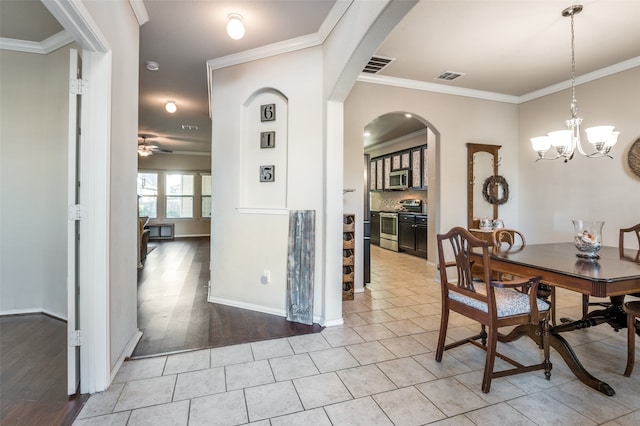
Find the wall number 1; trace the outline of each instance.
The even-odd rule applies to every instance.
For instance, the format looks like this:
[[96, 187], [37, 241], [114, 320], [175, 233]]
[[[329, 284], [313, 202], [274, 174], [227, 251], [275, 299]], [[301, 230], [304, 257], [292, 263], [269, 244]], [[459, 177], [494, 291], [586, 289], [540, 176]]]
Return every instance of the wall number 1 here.
[[260, 137], [260, 147], [263, 148], [274, 148], [275, 146], [275, 131], [270, 131], [266, 132], [261, 132]]
[[266, 105], [261, 105], [260, 110], [260, 117], [262, 122], [269, 121], [274, 121], [276, 118], [276, 105], [274, 104], [264, 104]]

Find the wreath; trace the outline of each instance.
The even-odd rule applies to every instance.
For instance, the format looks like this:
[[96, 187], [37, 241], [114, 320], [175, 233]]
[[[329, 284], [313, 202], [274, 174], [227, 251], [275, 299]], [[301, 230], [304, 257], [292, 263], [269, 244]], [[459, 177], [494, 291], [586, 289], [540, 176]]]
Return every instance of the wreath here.
[[[506, 180], [503, 176], [498, 175], [494, 175], [487, 178], [484, 182], [482, 191], [484, 199], [491, 204], [497, 205], [501, 205], [507, 202], [509, 197], [509, 188], [508, 184]], [[497, 187], [502, 187], [502, 197], [498, 198], [499, 191]]]

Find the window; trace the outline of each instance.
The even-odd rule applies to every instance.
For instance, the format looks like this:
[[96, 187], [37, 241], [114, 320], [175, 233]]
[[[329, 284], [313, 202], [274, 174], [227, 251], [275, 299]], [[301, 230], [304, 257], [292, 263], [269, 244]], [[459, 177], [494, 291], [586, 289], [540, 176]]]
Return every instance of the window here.
[[211, 217], [211, 175], [201, 175], [201, 215], [203, 218], [207, 217]]
[[139, 216], [142, 217], [157, 218], [157, 207], [158, 185], [158, 173], [138, 173], [137, 180], [137, 193], [139, 197], [138, 207], [139, 209]]
[[194, 188], [194, 176], [191, 174], [166, 174], [166, 212], [165, 216], [168, 218], [193, 218]]

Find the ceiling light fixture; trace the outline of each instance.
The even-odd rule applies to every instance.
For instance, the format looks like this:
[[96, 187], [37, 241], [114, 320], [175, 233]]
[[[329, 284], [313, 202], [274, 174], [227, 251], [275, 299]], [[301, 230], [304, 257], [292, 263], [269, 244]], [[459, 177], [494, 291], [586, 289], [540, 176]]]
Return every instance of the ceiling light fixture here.
[[[592, 144], [595, 151], [589, 154], [583, 150], [580, 139], [580, 125], [583, 119], [577, 116], [578, 108], [575, 92], [575, 58], [574, 35], [574, 16], [583, 10], [583, 5], [574, 5], [562, 10], [562, 16], [571, 18], [571, 80], [572, 98], [570, 107], [571, 113], [571, 118], [565, 121], [568, 129], [551, 132], [544, 136], [531, 138], [532, 147], [538, 154], [538, 159], [553, 160], [564, 157], [564, 163], [573, 158], [576, 147], [582, 155], [590, 158], [605, 157], [613, 158], [608, 153], [616, 143], [620, 132], [614, 130], [614, 125], [598, 126], [585, 129], [588, 141]], [[554, 157], [545, 157], [545, 154], [552, 145], [558, 154]]]
[[175, 113], [177, 110], [177, 106], [175, 102], [173, 101], [168, 101], [165, 106], [166, 111], [170, 113]]
[[153, 155], [153, 150], [151, 147], [144, 145], [139, 145], [138, 148], [138, 155], [141, 157], [145, 157]]
[[245, 28], [243, 22], [243, 17], [238, 14], [233, 13], [228, 15], [229, 20], [226, 27], [229, 37], [235, 40], [239, 40], [242, 39], [245, 33]]

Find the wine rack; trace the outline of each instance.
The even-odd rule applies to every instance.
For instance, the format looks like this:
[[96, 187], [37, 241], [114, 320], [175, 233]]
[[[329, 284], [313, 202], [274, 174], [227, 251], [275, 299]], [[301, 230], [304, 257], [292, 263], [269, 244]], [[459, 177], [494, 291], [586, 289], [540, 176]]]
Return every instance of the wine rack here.
[[351, 214], [345, 214], [343, 217], [343, 259], [342, 288], [343, 286], [342, 300], [354, 300], [354, 266], [355, 230], [355, 215]]

